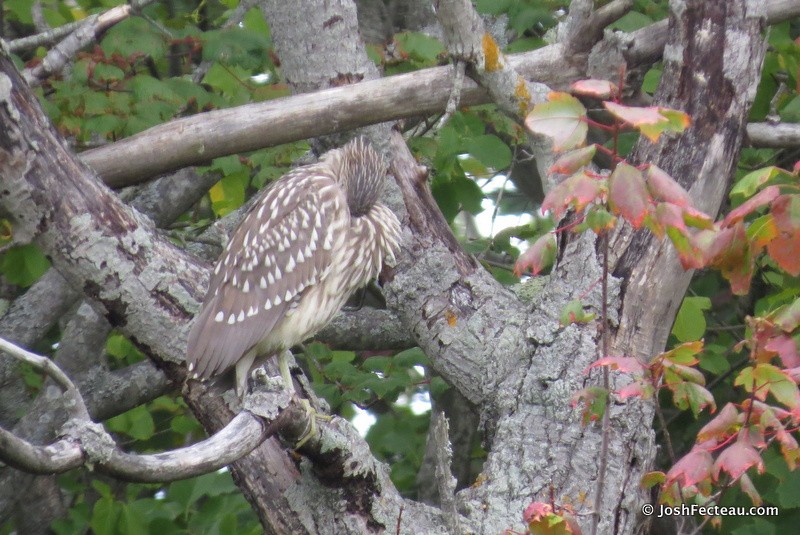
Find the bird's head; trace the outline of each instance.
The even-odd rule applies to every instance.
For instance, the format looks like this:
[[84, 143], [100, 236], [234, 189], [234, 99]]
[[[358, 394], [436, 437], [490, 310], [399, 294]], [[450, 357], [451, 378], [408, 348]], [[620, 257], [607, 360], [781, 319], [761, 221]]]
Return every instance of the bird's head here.
[[378, 200], [382, 191], [387, 168], [386, 164], [378, 152], [374, 150], [366, 139], [362, 137], [357, 137], [339, 149], [328, 153], [324, 160], [331, 166], [334, 175], [346, 193], [349, 209], [352, 216], [357, 217], [365, 215]]

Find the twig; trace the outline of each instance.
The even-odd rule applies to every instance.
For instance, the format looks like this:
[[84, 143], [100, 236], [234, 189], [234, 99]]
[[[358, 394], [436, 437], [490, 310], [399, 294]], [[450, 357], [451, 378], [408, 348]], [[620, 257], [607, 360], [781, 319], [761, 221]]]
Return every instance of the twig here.
[[445, 112], [438, 123], [437, 128], [442, 128], [453, 114], [457, 111], [460, 101], [463, 88], [466, 66], [466, 62], [462, 59], [454, 58], [454, 64], [453, 83], [448, 101], [446, 107]]
[[[599, 459], [598, 476], [596, 484], [596, 492], [594, 504], [594, 513], [592, 517], [592, 535], [596, 535], [600, 519], [600, 512], [604, 491], [604, 485], [607, 466], [609, 441], [610, 437], [610, 409], [609, 396], [607, 396], [602, 421], [602, 438]], [[602, 235], [602, 249], [603, 263], [601, 307], [602, 342], [602, 356], [607, 358], [609, 350], [608, 295], [609, 263], [609, 241], [607, 233]], [[608, 392], [610, 385], [609, 371], [608, 366], [603, 366], [603, 387]]]
[[65, 38], [54, 48], [50, 50], [40, 64], [31, 69], [26, 69], [23, 73], [25, 80], [32, 86], [38, 86], [43, 79], [52, 74], [61, 71], [72, 58], [77, 51], [95, 40], [96, 36], [103, 31], [128, 17], [131, 12], [131, 5], [124, 4], [113, 8], [100, 15], [91, 17]]

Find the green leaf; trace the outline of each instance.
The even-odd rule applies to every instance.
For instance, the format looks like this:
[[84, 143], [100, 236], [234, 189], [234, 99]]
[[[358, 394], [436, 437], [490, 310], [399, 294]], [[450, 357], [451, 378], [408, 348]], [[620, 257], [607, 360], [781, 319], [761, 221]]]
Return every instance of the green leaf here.
[[90, 524], [95, 535], [115, 535], [119, 521], [120, 513], [120, 505], [114, 501], [109, 497], [103, 497], [95, 503]]
[[466, 150], [485, 165], [496, 170], [501, 170], [507, 168], [510, 164], [512, 159], [512, 155], [511, 151], [507, 145], [495, 135], [482, 135], [467, 140], [466, 146]]
[[146, 440], [152, 437], [155, 431], [155, 424], [152, 416], [145, 406], [141, 405], [127, 412], [110, 419], [105, 423], [112, 432], [123, 433], [138, 440]]
[[99, 82], [102, 83], [117, 81], [124, 79], [125, 75], [124, 71], [115, 65], [100, 63], [94, 67], [93, 78]]
[[685, 298], [678, 312], [673, 326], [672, 333], [680, 342], [685, 342], [699, 340], [705, 335], [706, 326], [706, 320], [703, 311], [711, 309], [711, 302], [709, 298], [700, 296], [691, 296]]
[[84, 124], [84, 128], [88, 131], [95, 132], [105, 137], [106, 137], [122, 128], [125, 121], [119, 116], [111, 114], [89, 117]]
[[575, 323], [587, 323], [595, 318], [597, 314], [591, 313], [587, 313], [584, 309], [584, 305], [578, 300], [573, 300], [566, 305], [562, 311], [560, 317], [560, 322], [563, 327]]
[[417, 347], [398, 352], [393, 358], [393, 363], [398, 366], [406, 368], [418, 365], [426, 366], [429, 365], [429, 360], [423, 350]]
[[425, 64], [434, 64], [438, 56], [446, 51], [444, 46], [436, 39], [419, 32], [403, 32], [395, 36], [396, 41], [400, 46], [401, 50], [407, 52], [411, 58]]
[[26, 288], [30, 286], [44, 274], [49, 269], [50, 265], [49, 261], [35, 244], [27, 244], [26, 245], [18, 246], [11, 248], [0, 255], [0, 271], [10, 283]]
[[731, 189], [729, 196], [734, 203], [738, 204], [751, 197], [763, 186], [767, 184], [782, 183], [792, 180], [792, 176], [784, 170], [774, 166], [769, 166], [749, 173], [737, 181]]

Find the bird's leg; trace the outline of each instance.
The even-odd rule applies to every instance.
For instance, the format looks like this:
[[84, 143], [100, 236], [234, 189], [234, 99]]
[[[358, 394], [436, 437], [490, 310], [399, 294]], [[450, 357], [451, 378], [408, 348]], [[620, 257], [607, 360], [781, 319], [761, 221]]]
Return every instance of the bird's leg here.
[[325, 421], [331, 421], [332, 417], [321, 413], [312, 407], [309, 400], [301, 396], [294, 386], [289, 367], [289, 360], [286, 354], [287, 350], [284, 352], [280, 352], [278, 357], [280, 372], [287, 390], [298, 394], [298, 398], [308, 417], [308, 424], [304, 432], [296, 443], [294, 449], [299, 449], [310, 439], [317, 434], [317, 419]]

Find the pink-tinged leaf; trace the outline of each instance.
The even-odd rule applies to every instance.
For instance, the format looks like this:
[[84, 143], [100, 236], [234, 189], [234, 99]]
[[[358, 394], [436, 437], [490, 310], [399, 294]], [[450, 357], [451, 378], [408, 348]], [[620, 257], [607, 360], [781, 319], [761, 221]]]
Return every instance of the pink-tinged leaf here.
[[640, 486], [643, 490], [647, 490], [657, 485], [663, 484], [666, 480], [666, 473], [659, 471], [653, 471], [647, 473], [643, 475], [640, 481]]
[[713, 475], [716, 480], [720, 480], [720, 473], [724, 471], [729, 474], [732, 479], [736, 480], [750, 468], [756, 466], [759, 473], [763, 473], [764, 469], [763, 461], [759, 453], [750, 442], [745, 433], [741, 433], [736, 441], [721, 452], [713, 466]]
[[778, 354], [784, 366], [788, 368], [794, 368], [800, 366], [800, 355], [798, 355], [797, 345], [794, 339], [787, 335], [782, 335], [771, 338], [765, 345], [765, 349]]
[[687, 191], [668, 174], [658, 167], [654, 165], [650, 165], [644, 172], [644, 176], [646, 180], [647, 187], [653, 199], [659, 201], [668, 202], [681, 207], [687, 207], [692, 205], [691, 199]]
[[559, 152], [576, 148], [584, 144], [589, 127], [585, 121], [586, 110], [578, 99], [566, 93], [552, 92], [548, 95], [548, 101], [536, 105], [526, 118], [525, 125], [531, 132], [552, 138], [554, 152]]
[[624, 163], [620, 163], [613, 172], [608, 179], [609, 193], [608, 197], [610, 207], [615, 214], [620, 215], [632, 224], [636, 228], [641, 227], [650, 205], [650, 199], [641, 172], [634, 167]]
[[633, 374], [643, 374], [646, 368], [639, 360], [633, 357], [615, 356], [610, 356], [608, 357], [600, 358], [590, 365], [589, 368], [608, 366], [610, 369]]
[[693, 485], [707, 480], [710, 476], [713, 464], [713, 458], [710, 452], [704, 449], [694, 446], [690, 452], [676, 462], [674, 466], [670, 469], [666, 476], [667, 483], [677, 482], [680, 486], [685, 487]]
[[528, 270], [534, 275], [536, 275], [546, 268], [552, 265], [555, 259], [557, 245], [554, 233], [548, 233], [538, 238], [528, 250], [521, 254], [515, 264], [514, 272], [516, 276], [520, 276]]
[[590, 175], [584, 170], [569, 177], [554, 188], [546, 195], [541, 207], [542, 211], [550, 211], [557, 220], [571, 205], [577, 212], [583, 210], [587, 204], [598, 198], [602, 194], [605, 181], [596, 179]]
[[618, 87], [612, 82], [605, 80], [590, 79], [588, 80], [581, 80], [573, 83], [570, 87], [570, 93], [596, 98], [602, 100], [609, 99], [619, 94]]
[[800, 297], [790, 304], [781, 306], [780, 308], [773, 313], [773, 320], [776, 325], [781, 328], [784, 332], [789, 333], [793, 332], [800, 324]]
[[754, 211], [770, 203], [780, 195], [780, 190], [778, 186], [769, 186], [730, 212], [725, 218], [722, 224], [723, 227], [729, 227], [742, 220]]
[[749, 496], [754, 506], [761, 506], [763, 502], [762, 498], [756, 489], [748, 475], [744, 473], [739, 480], [739, 484], [742, 491]]
[[772, 166], [757, 170], [746, 175], [735, 183], [730, 192], [729, 196], [732, 201], [740, 201], [748, 198], [755, 194], [762, 186], [768, 183], [790, 183], [794, 182], [794, 178], [786, 171], [777, 167]]
[[727, 403], [718, 414], [701, 429], [697, 435], [697, 442], [703, 442], [712, 439], [722, 442], [734, 432], [738, 430], [738, 425], [739, 413], [735, 406], [731, 403]]
[[682, 132], [690, 123], [689, 116], [679, 111], [656, 107], [631, 107], [611, 102], [603, 102], [604, 106], [614, 115], [621, 120], [632, 125], [653, 142], [657, 141], [663, 131]]
[[[750, 398], [743, 403], [742, 411], [751, 411], [751, 421], [755, 421], [765, 434], [771, 430], [780, 444], [783, 455], [790, 469], [794, 470], [795, 464], [800, 456], [800, 449], [797, 442], [781, 421], [791, 417], [791, 413], [782, 409], [754, 400], [751, 405]], [[794, 425], [794, 420], [792, 419], [789, 424]]]
[[575, 173], [590, 163], [594, 157], [596, 152], [596, 143], [592, 145], [569, 152], [560, 157], [551, 167], [549, 170], [550, 173], [558, 173], [568, 175]]
[[620, 400], [625, 400], [631, 397], [636, 397], [644, 400], [651, 399], [655, 391], [654, 387], [648, 382], [640, 381], [635, 381], [615, 391], [615, 393]]

